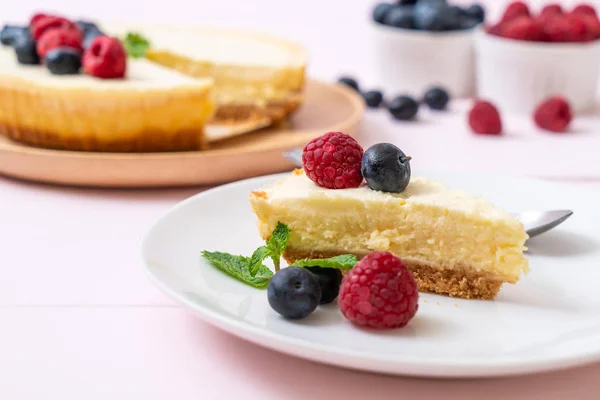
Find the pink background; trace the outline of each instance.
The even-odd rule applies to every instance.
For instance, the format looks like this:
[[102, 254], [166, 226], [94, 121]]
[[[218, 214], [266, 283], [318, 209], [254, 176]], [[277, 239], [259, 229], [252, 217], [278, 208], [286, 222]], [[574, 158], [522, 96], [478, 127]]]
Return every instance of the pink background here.
[[[156, 290], [142, 274], [138, 241], [153, 221], [178, 202], [203, 188], [168, 190], [101, 190], [55, 187], [0, 178], [0, 399], [206, 399], [407, 398], [466, 399], [470, 398], [597, 399], [600, 395], [600, 364], [550, 374], [507, 379], [477, 380], [430, 380], [380, 376], [319, 365], [285, 356], [251, 345], [219, 331], [188, 314]], [[577, 117], [569, 135], [553, 135], [535, 130], [527, 116], [507, 115], [510, 128], [504, 138], [482, 138], [471, 135], [464, 125], [465, 101], [455, 101], [449, 114], [421, 113], [419, 123], [393, 123], [385, 112], [366, 112], [360, 138], [364, 146], [377, 141], [391, 141], [409, 150], [422, 169], [480, 170], [538, 176], [567, 181], [600, 189], [600, 167], [597, 160], [600, 147], [600, 119], [598, 113]], [[63, 0], [52, 2], [54, 9], [72, 15], [103, 19], [191, 22], [248, 27], [278, 34], [302, 42], [311, 52], [310, 76], [331, 81], [342, 73], [352, 73], [367, 87], [384, 86], [373, 72], [374, 60], [370, 58], [368, 13], [374, 2], [333, 0], [277, 1], [262, 0], [221, 2], [172, 0], [151, 5], [148, 1], [115, 1], [91, 2]], [[48, 2], [20, 0], [3, 9], [3, 19], [21, 21]], [[490, 2], [492, 14], [504, 2]]]

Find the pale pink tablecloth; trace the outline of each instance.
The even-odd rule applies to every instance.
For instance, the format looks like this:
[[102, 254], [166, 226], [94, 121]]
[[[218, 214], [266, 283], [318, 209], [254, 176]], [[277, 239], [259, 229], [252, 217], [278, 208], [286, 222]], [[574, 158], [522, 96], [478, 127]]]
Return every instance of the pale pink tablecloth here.
[[[20, 182], [0, 177], [0, 392], [0, 399], [240, 399], [425, 399], [516, 398], [539, 399], [600, 399], [600, 364], [555, 373], [519, 378], [483, 380], [431, 380], [381, 376], [339, 369], [299, 360], [245, 343], [194, 318], [157, 291], [143, 275], [138, 247], [140, 238], [153, 221], [175, 203], [198, 192], [201, 188], [156, 191], [100, 190], [57, 187]], [[527, 117], [510, 116], [509, 136], [502, 138], [481, 138], [470, 135], [464, 127], [465, 102], [455, 102], [450, 113], [438, 115], [422, 113], [420, 123], [393, 123], [384, 112], [367, 112], [360, 137], [364, 144], [388, 140], [410, 150], [419, 168], [506, 172], [557, 178], [600, 189], [600, 167], [596, 159], [600, 143], [600, 119], [597, 113], [576, 119], [575, 132], [567, 136], [548, 135], [535, 130]], [[111, 0], [97, 3], [68, 0], [52, 1], [56, 9], [95, 18], [181, 21], [243, 26], [281, 34], [304, 43], [312, 52], [310, 75], [331, 81], [342, 72], [353, 73], [368, 85], [381, 85], [372, 72], [373, 60], [368, 59], [369, 49], [367, 13], [372, 1], [239, 1], [219, 2], [172, 0], [160, 3]], [[27, 17], [41, 2], [22, 0], [3, 10], [3, 18], [18, 20]]]

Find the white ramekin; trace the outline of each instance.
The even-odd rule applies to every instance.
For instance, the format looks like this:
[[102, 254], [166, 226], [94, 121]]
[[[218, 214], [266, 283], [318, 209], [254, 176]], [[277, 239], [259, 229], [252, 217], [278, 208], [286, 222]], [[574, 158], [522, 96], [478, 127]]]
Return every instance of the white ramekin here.
[[478, 97], [494, 102], [501, 111], [531, 113], [540, 102], [553, 95], [561, 95], [567, 98], [574, 112], [586, 111], [594, 106], [600, 69], [600, 41], [585, 43], [540, 43], [512, 40], [490, 35], [479, 28], [475, 33], [477, 92]]
[[474, 91], [474, 65], [473, 30], [441, 32], [429, 32], [390, 27], [372, 21], [373, 40], [376, 66], [381, 86], [386, 87], [386, 92], [407, 93], [417, 96], [422, 96], [427, 88], [436, 85], [444, 87], [452, 96], [463, 97], [472, 95]]

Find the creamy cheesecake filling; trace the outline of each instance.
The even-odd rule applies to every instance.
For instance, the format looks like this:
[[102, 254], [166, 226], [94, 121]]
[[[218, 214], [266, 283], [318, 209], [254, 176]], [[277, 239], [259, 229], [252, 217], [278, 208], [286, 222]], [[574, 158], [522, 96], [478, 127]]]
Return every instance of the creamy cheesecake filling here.
[[398, 195], [374, 191], [363, 185], [355, 189], [333, 190], [318, 187], [300, 172], [251, 195], [252, 206], [259, 219], [259, 230], [262, 237], [268, 237], [278, 221], [288, 224], [292, 232], [288, 246], [298, 251], [366, 253], [373, 251], [389, 251], [408, 260], [441, 268], [472, 268], [477, 271], [490, 273], [507, 282], [516, 282], [520, 274], [528, 269], [528, 262], [522, 255], [527, 236], [521, 223], [504, 211], [481, 198], [462, 191], [448, 189], [439, 183], [422, 178], [414, 177], [406, 190]]

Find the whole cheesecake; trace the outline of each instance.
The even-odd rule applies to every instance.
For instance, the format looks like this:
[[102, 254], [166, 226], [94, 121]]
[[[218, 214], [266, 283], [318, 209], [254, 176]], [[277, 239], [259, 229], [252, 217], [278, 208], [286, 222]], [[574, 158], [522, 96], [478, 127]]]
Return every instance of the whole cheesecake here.
[[[221, 139], [267, 126], [282, 120], [302, 104], [306, 55], [301, 46], [265, 35], [231, 30], [182, 28], [175, 26], [142, 25], [133, 26], [93, 26], [104, 36], [122, 40], [132, 33], [143, 38], [147, 45], [142, 54], [128, 57], [126, 73], [118, 79], [100, 79], [87, 73], [53, 74], [42, 59], [40, 65], [24, 65], [16, 60], [14, 49], [9, 46], [0, 47], [0, 132], [14, 140], [40, 147], [69, 150], [131, 152], [184, 151], [207, 148], [209, 139]], [[34, 17], [29, 28], [30, 37], [44, 21], [33, 24]], [[217, 134], [205, 135], [205, 127], [210, 124]], [[71, 21], [54, 23], [69, 31]], [[85, 60], [88, 49], [84, 48], [81, 59]], [[39, 18], [62, 18], [55, 16], [43, 16]]]
[[516, 283], [522, 273], [528, 272], [528, 261], [523, 255], [525, 242], [528, 237], [521, 223], [502, 209], [473, 194], [448, 188], [441, 183], [420, 177], [414, 177], [402, 193], [388, 193], [372, 190], [365, 183], [357, 188], [331, 190], [319, 186], [306, 177], [303, 170], [296, 170], [288, 176], [277, 182], [250, 193], [249, 200], [258, 219], [258, 227], [261, 237], [267, 239], [279, 221], [287, 225], [292, 231], [284, 257], [289, 263], [306, 258], [324, 258], [350, 253], [361, 257], [373, 251], [389, 251], [401, 258], [413, 274], [420, 290], [469, 299], [494, 299], [503, 283]]
[[90, 151], [139, 152], [196, 150], [205, 146], [203, 127], [214, 111], [214, 105], [211, 95], [212, 81], [208, 79], [195, 79], [157, 65], [147, 60], [129, 58], [125, 77], [121, 79], [101, 79], [84, 74], [72, 75], [53, 75], [43, 65], [22, 65], [18, 63], [11, 48], [3, 47], [0, 53], [0, 132], [14, 140], [37, 146], [58, 149]]

